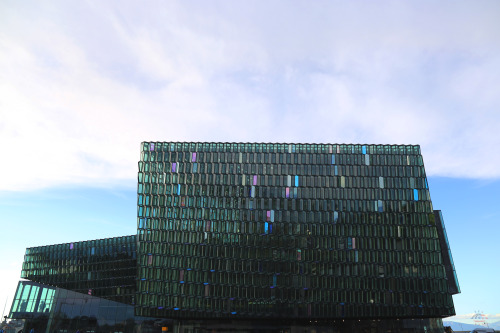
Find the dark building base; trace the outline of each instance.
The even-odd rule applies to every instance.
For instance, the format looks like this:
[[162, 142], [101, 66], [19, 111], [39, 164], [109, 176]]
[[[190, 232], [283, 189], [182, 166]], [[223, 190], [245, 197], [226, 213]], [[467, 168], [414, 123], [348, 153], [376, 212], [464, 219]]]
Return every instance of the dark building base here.
[[261, 333], [265, 332], [294, 333], [431, 333], [443, 333], [444, 329], [440, 318], [425, 318], [421, 319], [401, 318], [388, 318], [371, 320], [367, 319], [308, 320], [300, 319], [212, 319], [168, 319], [134, 316], [134, 306], [71, 291], [30, 281], [20, 281], [9, 317], [13, 319], [25, 319], [24, 333], [168, 333], [172, 332], [181, 333], [249, 332]]
[[78, 331], [82, 333], [163, 333], [167, 332], [184, 333], [246, 332], [251, 333], [307, 333], [418, 333], [443, 333], [444, 330], [441, 319], [401, 319], [361, 320], [342, 320], [320, 323], [316, 322], [304, 323], [297, 323], [281, 321], [270, 322], [254, 321], [189, 321], [153, 320], [135, 321], [131, 319], [123, 323], [110, 323], [106, 325], [99, 325], [95, 322], [90, 322], [81, 318], [64, 319], [48, 329], [48, 318], [26, 319], [25, 331], [29, 332], [33, 327], [36, 333], [74, 333]]
[[181, 333], [236, 332], [250, 332], [255, 333], [259, 332], [300, 333], [304, 332], [311, 333], [414, 333], [418, 332], [433, 333], [443, 333], [444, 330], [441, 319], [430, 318], [428, 319], [391, 319], [369, 320], [339, 320], [324, 322], [318, 322], [312, 321], [308, 323], [288, 321], [232, 321], [181, 321], [173, 323], [173, 331]]

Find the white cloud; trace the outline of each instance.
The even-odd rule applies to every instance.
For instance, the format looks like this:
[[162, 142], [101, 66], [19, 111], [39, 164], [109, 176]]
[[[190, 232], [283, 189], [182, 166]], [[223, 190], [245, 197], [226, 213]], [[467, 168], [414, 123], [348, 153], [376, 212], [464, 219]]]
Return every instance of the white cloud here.
[[21, 190], [72, 183], [107, 184], [135, 178], [140, 142], [146, 140], [195, 141], [199, 140], [396, 143], [413, 143], [422, 145], [428, 175], [483, 178], [500, 178], [500, 155], [493, 153], [500, 144], [498, 129], [500, 124], [500, 24], [497, 19], [499, 3], [435, 2], [373, 4], [353, 2], [283, 2], [279, 1], [230, 4], [226, 2], [157, 2], [139, 6], [132, 2], [81, 4], [77, 7], [60, 2], [50, 6], [40, 3], [4, 5], [0, 20], [0, 150], [7, 163], [2, 163], [0, 190]]

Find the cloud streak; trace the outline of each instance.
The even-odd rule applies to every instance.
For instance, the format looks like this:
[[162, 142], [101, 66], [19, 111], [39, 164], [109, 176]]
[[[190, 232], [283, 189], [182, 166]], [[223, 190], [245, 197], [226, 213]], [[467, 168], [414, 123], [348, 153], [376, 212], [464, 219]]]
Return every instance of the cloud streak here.
[[495, 15], [500, 7], [496, 2], [470, 3], [434, 2], [369, 4], [319, 1], [314, 3], [273, 1], [264, 3], [191, 2], [157, 2], [145, 6], [126, 1], [119, 5], [84, 2], [77, 7], [61, 3], [6, 4], [0, 22], [0, 152], [9, 162], [1, 165], [1, 190], [23, 190], [71, 184], [111, 185], [135, 178], [140, 141], [149, 140], [196, 141], [225, 141], [406, 143], [421, 144], [428, 175], [477, 178], [500, 178], [500, 155], [493, 153], [500, 144], [498, 129], [500, 124], [500, 25]]

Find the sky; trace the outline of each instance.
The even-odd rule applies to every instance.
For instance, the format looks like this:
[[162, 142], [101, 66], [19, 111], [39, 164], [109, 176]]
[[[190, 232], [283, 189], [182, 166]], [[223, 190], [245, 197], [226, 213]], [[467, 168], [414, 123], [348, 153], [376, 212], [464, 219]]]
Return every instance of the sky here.
[[274, 1], [105, 1], [51, 2], [3, 0], [0, 4], [0, 207], [0, 308], [10, 302], [19, 278], [25, 247], [134, 234], [136, 230], [136, 183], [140, 141], [304, 142], [337, 143], [421, 144], [434, 207], [443, 213], [462, 293], [454, 297], [458, 320], [466, 320], [477, 310], [489, 315], [490, 321], [500, 321], [500, 289], [497, 282], [500, 271], [498, 237], [500, 230], [500, 153], [500, 1]]

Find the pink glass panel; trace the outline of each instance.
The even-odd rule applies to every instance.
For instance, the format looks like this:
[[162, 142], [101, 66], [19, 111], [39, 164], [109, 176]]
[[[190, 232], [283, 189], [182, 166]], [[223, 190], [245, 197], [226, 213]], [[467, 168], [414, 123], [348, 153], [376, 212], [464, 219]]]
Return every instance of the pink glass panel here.
[[289, 198], [290, 193], [289, 189], [290, 191], [289, 187], [286, 187], [286, 198]]
[[174, 163], [176, 162], [172, 163], [172, 172], [176, 172], [176, 163]]
[[257, 185], [257, 175], [254, 175], [253, 178], [253, 185]]
[[192, 154], [192, 162], [196, 162], [196, 154], [194, 151]]

